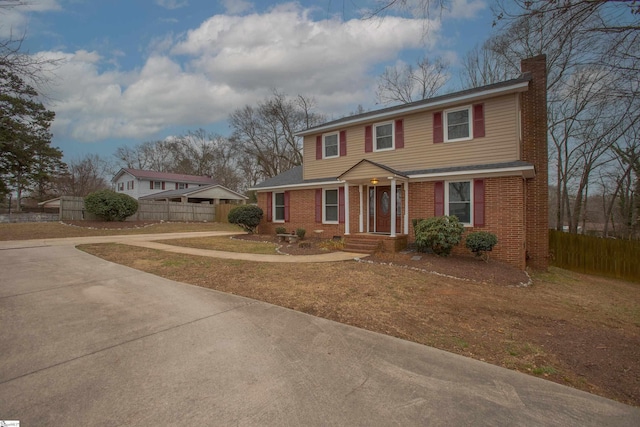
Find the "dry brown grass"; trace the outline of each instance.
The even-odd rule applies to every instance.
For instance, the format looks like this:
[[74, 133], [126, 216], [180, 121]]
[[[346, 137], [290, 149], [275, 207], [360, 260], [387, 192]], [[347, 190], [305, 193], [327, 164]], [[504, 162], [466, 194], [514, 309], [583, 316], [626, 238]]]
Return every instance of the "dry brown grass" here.
[[359, 327], [413, 341], [531, 374], [634, 405], [640, 405], [640, 295], [637, 284], [580, 275], [557, 269], [534, 276], [534, 285], [526, 288], [511, 287], [446, 278], [395, 266], [352, 262], [323, 264], [273, 264], [225, 260], [176, 254], [112, 244], [82, 246], [83, 250], [109, 260], [171, 279], [248, 297]]
[[121, 235], [157, 233], [189, 232], [198, 231], [235, 231], [242, 232], [239, 228], [231, 224], [215, 223], [147, 222], [140, 223], [136, 222], [114, 222], [110, 223], [81, 221], [67, 223], [56, 222], [44, 223], [24, 223], [0, 224], [0, 241], [73, 237]]

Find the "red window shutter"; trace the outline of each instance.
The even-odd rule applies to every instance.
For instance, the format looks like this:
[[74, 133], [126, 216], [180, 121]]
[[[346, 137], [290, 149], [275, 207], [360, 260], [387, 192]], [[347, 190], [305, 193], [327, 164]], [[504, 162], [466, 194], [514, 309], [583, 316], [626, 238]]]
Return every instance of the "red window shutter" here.
[[134, 182], [136, 181], [131, 181], [131, 189], [134, 189]]
[[484, 104], [474, 104], [473, 107], [473, 137], [476, 138], [484, 137], [485, 135], [484, 108], [483, 110]]
[[339, 198], [339, 223], [344, 223], [345, 221], [345, 191], [344, 187], [339, 187], [339, 194], [338, 192]]
[[403, 121], [401, 118], [400, 120], [396, 120], [395, 125], [395, 148], [398, 149], [404, 148], [404, 136]]
[[185, 189], [188, 189], [189, 185], [187, 182], [185, 185]]
[[154, 182], [152, 181], [150, 181], [150, 189], [153, 190], [154, 188]]
[[178, 184], [176, 181], [175, 186], [176, 191], [178, 188]]
[[290, 218], [289, 214], [290, 212], [290, 192], [285, 190], [284, 195], [284, 218], [285, 222], [289, 222]]
[[316, 160], [319, 160], [323, 158], [322, 145], [322, 136], [320, 135], [316, 137]]
[[474, 217], [474, 227], [483, 227], [485, 224], [485, 202], [484, 179], [477, 179], [473, 181], [474, 185], [474, 205], [473, 209]]
[[165, 190], [165, 183], [163, 180], [162, 185], [162, 190]]
[[372, 126], [366, 126], [365, 129], [365, 152], [371, 152], [373, 151]]
[[315, 196], [315, 221], [321, 224], [322, 220], [322, 190], [320, 189], [316, 189]]
[[435, 182], [434, 201], [435, 209], [435, 213], [434, 211], [435, 216], [444, 216], [444, 181]]
[[442, 117], [443, 112], [434, 112], [433, 115], [433, 143], [442, 143], [444, 140], [443, 126]]
[[268, 192], [266, 193], [267, 199], [266, 208], [267, 222], [271, 222], [272, 220], [273, 211], [272, 206], [273, 199], [272, 192]]
[[347, 154], [347, 148], [346, 131], [340, 131], [339, 138], [340, 139], [339, 146], [339, 155], [340, 157], [348, 155]]

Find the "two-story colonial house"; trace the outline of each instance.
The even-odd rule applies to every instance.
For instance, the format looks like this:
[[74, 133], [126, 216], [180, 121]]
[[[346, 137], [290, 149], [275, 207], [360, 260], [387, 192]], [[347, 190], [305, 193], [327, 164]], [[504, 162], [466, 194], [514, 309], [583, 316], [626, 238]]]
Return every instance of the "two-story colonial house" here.
[[161, 200], [181, 202], [209, 203], [213, 204], [226, 203], [245, 203], [248, 198], [219, 184], [209, 176], [200, 176], [126, 168], [122, 168], [112, 179], [116, 192], [124, 193], [138, 200]]
[[290, 230], [301, 227], [326, 237], [343, 236], [349, 241], [357, 236], [380, 235], [387, 250], [398, 250], [414, 239], [412, 220], [442, 215], [456, 215], [468, 231], [486, 230], [496, 234], [499, 241], [493, 252], [493, 257], [523, 269], [527, 266], [544, 269], [548, 264], [548, 192], [546, 86], [546, 57], [542, 55], [521, 61], [522, 75], [515, 79], [344, 118], [300, 131], [298, 135], [303, 137], [303, 164], [255, 186], [259, 205], [266, 212], [260, 232], [273, 233], [276, 226], [284, 226]]

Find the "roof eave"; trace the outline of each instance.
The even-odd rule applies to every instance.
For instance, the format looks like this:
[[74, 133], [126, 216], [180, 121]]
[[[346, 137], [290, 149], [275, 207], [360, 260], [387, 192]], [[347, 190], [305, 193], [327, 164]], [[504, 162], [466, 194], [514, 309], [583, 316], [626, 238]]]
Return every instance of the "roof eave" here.
[[290, 184], [286, 184], [274, 186], [264, 187], [252, 187], [247, 190], [250, 191], [258, 191], [256, 192], [267, 191], [279, 190], [290, 189], [297, 189], [308, 188], [321, 187], [329, 185], [335, 185], [343, 183], [343, 181], [336, 179], [331, 180], [311, 182], [307, 183]]
[[461, 103], [466, 102], [470, 102], [488, 97], [523, 92], [528, 90], [529, 80], [523, 80], [504, 87], [493, 88], [468, 94], [463, 94], [416, 105], [408, 105], [407, 107], [395, 109], [391, 111], [382, 111], [378, 114], [373, 114], [342, 121], [330, 123], [305, 130], [295, 133], [296, 136], [302, 137], [329, 131], [350, 126], [386, 119], [400, 115], [414, 113]]
[[425, 180], [447, 178], [454, 176], [467, 176], [472, 175], [475, 177], [498, 176], [506, 176], [521, 175], [522, 177], [527, 179], [535, 177], [535, 169], [533, 165], [529, 165], [527, 166], [519, 166], [502, 168], [484, 169], [474, 169], [458, 171], [448, 171], [419, 174], [409, 174], [408, 176], [410, 180]]

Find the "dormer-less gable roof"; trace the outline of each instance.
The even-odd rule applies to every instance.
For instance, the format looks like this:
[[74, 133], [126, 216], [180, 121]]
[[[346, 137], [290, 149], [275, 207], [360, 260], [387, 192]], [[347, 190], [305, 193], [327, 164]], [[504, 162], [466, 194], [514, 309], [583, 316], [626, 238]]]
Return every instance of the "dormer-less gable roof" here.
[[524, 73], [518, 78], [485, 86], [465, 90], [431, 98], [356, 115], [349, 116], [296, 132], [296, 136], [304, 136], [327, 132], [350, 126], [388, 119], [406, 114], [443, 108], [467, 102], [475, 102], [492, 97], [526, 91], [531, 79], [530, 73]]
[[138, 179], [153, 181], [166, 181], [182, 183], [190, 183], [204, 185], [218, 184], [213, 178], [206, 176], [201, 176], [152, 171], [127, 168], [122, 168], [114, 177], [111, 182], [114, 182], [118, 180], [120, 176], [126, 173]]

